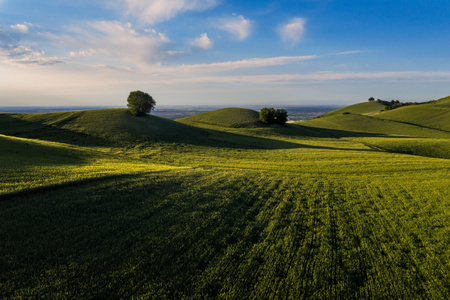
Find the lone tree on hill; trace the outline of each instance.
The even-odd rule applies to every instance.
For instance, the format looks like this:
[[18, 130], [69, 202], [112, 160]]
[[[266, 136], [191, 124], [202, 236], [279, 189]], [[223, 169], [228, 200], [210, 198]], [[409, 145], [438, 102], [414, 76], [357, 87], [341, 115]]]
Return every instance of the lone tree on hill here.
[[371, 102], [375, 100], [374, 97], [371, 97], [367, 100]]
[[127, 100], [128, 104], [127, 105], [131, 113], [136, 116], [141, 116], [150, 113], [151, 110], [153, 110], [156, 104], [156, 101], [148, 94], [138, 90], [139, 91], [134, 91], [130, 93]]
[[262, 108], [259, 114], [260, 121], [267, 124], [275, 124], [284, 125], [287, 121], [287, 111], [283, 109], [279, 109], [275, 110], [274, 108]]

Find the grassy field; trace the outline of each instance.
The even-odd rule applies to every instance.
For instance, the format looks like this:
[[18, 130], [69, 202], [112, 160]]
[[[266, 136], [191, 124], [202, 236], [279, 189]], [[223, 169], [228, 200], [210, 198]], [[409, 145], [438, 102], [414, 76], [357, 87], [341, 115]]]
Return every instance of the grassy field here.
[[[279, 299], [446, 299], [450, 297], [450, 226], [450, 132], [416, 123], [415, 117], [405, 121], [382, 118], [383, 114], [368, 116], [361, 105], [356, 113], [328, 115], [315, 120], [282, 126], [248, 125], [252, 111], [228, 109], [185, 118], [176, 122], [152, 116], [137, 118], [120, 109], [44, 114], [0, 114], [0, 220], [0, 298], [13, 299], [31, 298], [136, 299], [158, 298]], [[227, 121], [230, 114], [236, 117]]]

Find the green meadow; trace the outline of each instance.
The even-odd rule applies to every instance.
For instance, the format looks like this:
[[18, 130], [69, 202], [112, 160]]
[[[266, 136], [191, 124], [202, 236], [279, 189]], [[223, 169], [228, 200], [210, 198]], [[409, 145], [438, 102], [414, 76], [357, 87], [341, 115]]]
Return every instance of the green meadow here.
[[259, 122], [257, 112], [245, 109], [231, 108], [208, 112], [173, 121], [155, 116], [133, 117], [125, 108], [56, 113], [0, 114], [0, 298], [5, 299], [149, 299], [449, 299], [450, 292], [450, 96], [431, 103], [406, 106], [384, 112], [377, 102], [361, 103], [329, 113], [310, 121], [268, 126]]

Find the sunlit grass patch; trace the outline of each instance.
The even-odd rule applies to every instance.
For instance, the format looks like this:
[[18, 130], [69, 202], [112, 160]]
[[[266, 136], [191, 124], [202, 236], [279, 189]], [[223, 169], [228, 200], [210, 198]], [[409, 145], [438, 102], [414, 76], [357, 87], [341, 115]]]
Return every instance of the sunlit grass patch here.
[[355, 139], [363, 142], [383, 150], [400, 153], [431, 157], [440, 158], [450, 159], [450, 139], [422, 138], [358, 138], [360, 139]]

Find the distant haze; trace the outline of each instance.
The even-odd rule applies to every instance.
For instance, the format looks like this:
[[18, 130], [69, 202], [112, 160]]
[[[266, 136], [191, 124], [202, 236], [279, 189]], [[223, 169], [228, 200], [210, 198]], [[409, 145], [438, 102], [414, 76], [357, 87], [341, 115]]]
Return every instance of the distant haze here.
[[[209, 105], [205, 106], [195, 105], [174, 105], [170, 106], [159, 106], [150, 114], [173, 120], [222, 108], [227, 106], [219, 106]], [[289, 120], [294, 121], [309, 120], [317, 116], [336, 109], [340, 106], [279, 106], [276, 108], [283, 108], [287, 110]], [[74, 107], [40, 106], [28, 107], [0, 107], [0, 113], [43, 113], [54, 112], [71, 111], [86, 110], [110, 108], [119, 108], [117, 107]], [[254, 106], [251, 105], [247, 106], [240, 106], [243, 107], [259, 111], [263, 106]]]

